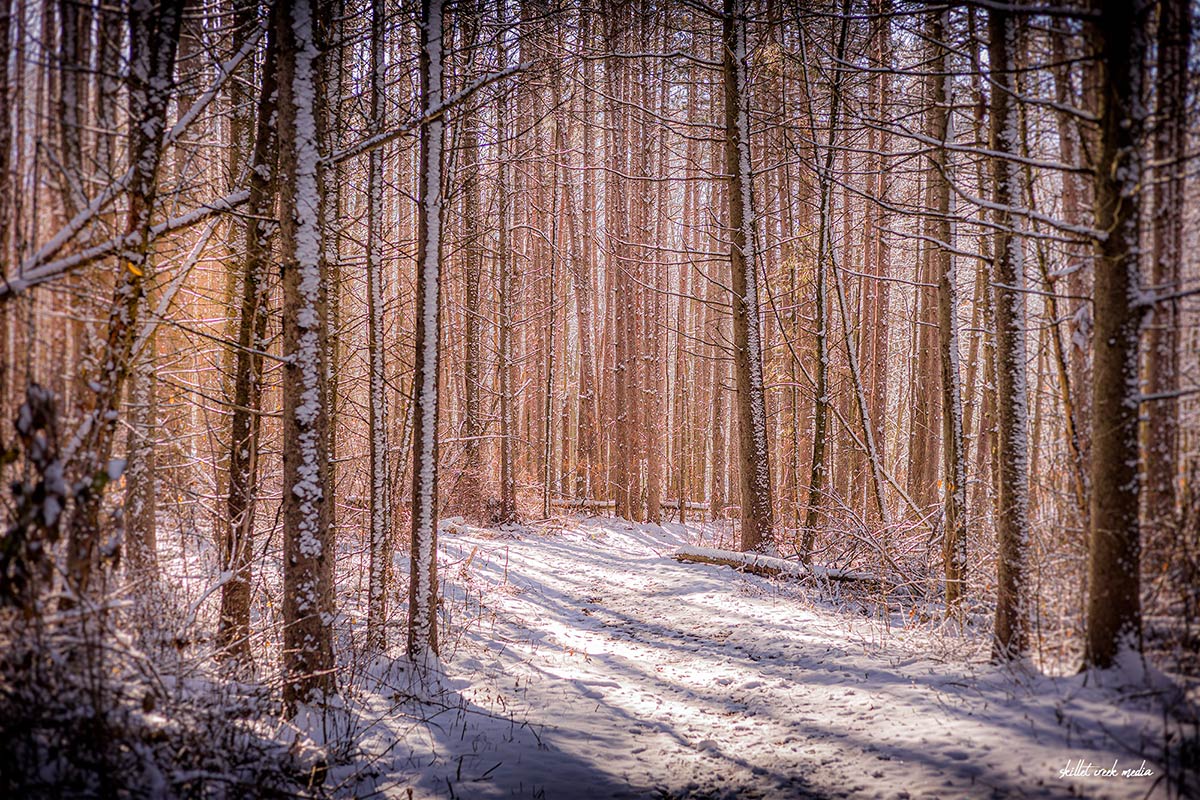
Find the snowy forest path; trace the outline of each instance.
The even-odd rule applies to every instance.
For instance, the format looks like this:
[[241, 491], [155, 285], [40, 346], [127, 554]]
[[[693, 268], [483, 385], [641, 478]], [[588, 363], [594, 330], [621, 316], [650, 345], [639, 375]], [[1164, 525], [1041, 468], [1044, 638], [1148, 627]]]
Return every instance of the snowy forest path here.
[[[460, 716], [434, 735], [432, 760], [411, 759], [406, 771], [432, 797], [654, 798], [965, 797], [1143, 797], [1151, 784], [1141, 780], [1075, 782], [1058, 778], [1069, 759], [1119, 760], [1125, 769], [1142, 762], [1121, 744], [1152, 721], [1118, 711], [1070, 679], [1020, 678], [962, 659], [937, 660], [928, 633], [805, 602], [794, 590], [721, 567], [677, 563], [669, 555], [680, 544], [697, 544], [695, 529], [594, 518], [498, 534], [452, 522], [443, 528], [441, 551], [449, 603], [472, 620], [443, 648], [449, 685], [459, 687]], [[1095, 719], [1098, 711], [1113, 721], [1106, 734], [1086, 735], [1072, 719]]]

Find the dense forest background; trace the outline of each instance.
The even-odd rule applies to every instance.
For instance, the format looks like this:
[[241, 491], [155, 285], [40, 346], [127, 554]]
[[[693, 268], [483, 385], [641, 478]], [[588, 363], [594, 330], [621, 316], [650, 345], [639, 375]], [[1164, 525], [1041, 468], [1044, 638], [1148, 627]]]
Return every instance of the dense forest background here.
[[[1186, 0], [1059, 3], [742, 0], [550, 1], [156, 0], [0, 0], [0, 411], [6, 522], [0, 549], [5, 724], [42, 740], [46, 696], [79, 700], [80, 740], [99, 750], [125, 695], [108, 672], [151, 674], [164, 659], [263, 683], [266, 700], [290, 711], [337, 695], [348, 659], [374, 652], [431, 664], [452, 621], [439, 593], [438, 519], [495, 527], [588, 512], [640, 522], [713, 524], [730, 534], [726, 548], [844, 572], [886, 587], [914, 619], [945, 621], [984, 640], [993, 658], [1056, 674], [1139, 661], [1193, 680], [1200, 665], [1200, 409], [1197, 405], [1196, 63], [1191, 32], [1198, 9]], [[197, 571], [205, 590], [186, 594], [172, 576], [180, 563]], [[45, 760], [33, 743], [11, 759]]]

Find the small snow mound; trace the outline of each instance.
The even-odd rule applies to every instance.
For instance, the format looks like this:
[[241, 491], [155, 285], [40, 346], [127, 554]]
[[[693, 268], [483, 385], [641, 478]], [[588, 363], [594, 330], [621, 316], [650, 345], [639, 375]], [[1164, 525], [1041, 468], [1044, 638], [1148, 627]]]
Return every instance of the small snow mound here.
[[443, 532], [455, 535], [461, 535], [469, 532], [469, 527], [467, 521], [462, 516], [454, 516], [440, 520], [438, 526], [439, 532]]

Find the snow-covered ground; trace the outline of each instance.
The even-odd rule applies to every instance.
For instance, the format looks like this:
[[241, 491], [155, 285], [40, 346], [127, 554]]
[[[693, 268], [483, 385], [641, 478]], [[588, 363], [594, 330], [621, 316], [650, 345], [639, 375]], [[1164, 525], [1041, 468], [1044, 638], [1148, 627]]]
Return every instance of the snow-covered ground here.
[[[1169, 795], [1157, 756], [1162, 751], [1163, 717], [1156, 695], [1144, 686], [1099, 688], [1081, 676], [1058, 678], [1002, 671], [961, 654], [974, 651], [929, 628], [862, 616], [859, 604], [833, 605], [806, 599], [805, 590], [713, 566], [678, 563], [669, 556], [680, 545], [710, 544], [683, 526], [632, 525], [621, 520], [564, 518], [553, 524], [495, 532], [444, 522], [440, 546], [448, 609], [458, 616], [443, 644], [441, 685], [414, 703], [403, 659], [383, 659], [373, 668], [386, 689], [361, 697], [371, 721], [357, 765], [332, 770], [326, 789], [360, 796], [374, 789], [387, 797], [554, 798], [1054, 797], [1131, 798]], [[1116, 776], [1096, 775], [1115, 766]]]

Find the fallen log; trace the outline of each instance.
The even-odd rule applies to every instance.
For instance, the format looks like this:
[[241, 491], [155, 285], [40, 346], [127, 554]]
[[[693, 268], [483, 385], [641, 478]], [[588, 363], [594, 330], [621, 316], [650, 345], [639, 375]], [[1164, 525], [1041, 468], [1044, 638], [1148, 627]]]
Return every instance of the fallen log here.
[[814, 577], [838, 581], [890, 585], [890, 581], [869, 574], [815, 565], [809, 566], [798, 562], [756, 553], [727, 551], [704, 547], [684, 546], [677, 549], [673, 555], [674, 559], [681, 562], [700, 563], [731, 567], [739, 571], [769, 577], [799, 578]]
[[[709, 505], [707, 502], [693, 501], [688, 501], [685, 506], [685, 511], [709, 511]], [[660, 504], [662, 508], [677, 510], [679, 509], [680, 501], [676, 499], [665, 499]]]
[[570, 499], [565, 499], [552, 498], [550, 502], [551, 508], [578, 509], [615, 509], [616, 504], [614, 500]]
[[[597, 500], [585, 498], [572, 499], [568, 498], [551, 498], [550, 503], [551, 507], [557, 508], [600, 509], [615, 509], [616, 505], [615, 500]], [[706, 511], [710, 508], [708, 502], [688, 501], [684, 510], [689, 511]], [[665, 499], [661, 501], [660, 506], [665, 509], [678, 510], [680, 501], [676, 499]]]

